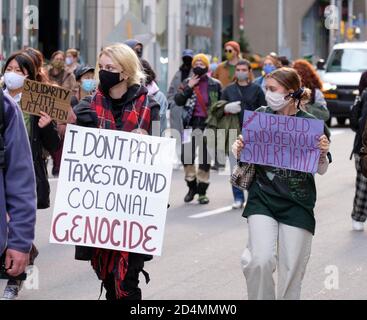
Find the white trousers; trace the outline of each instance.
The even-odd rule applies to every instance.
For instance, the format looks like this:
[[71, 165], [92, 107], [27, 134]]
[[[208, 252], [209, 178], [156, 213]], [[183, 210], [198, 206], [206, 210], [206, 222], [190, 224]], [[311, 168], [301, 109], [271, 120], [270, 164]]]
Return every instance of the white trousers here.
[[242, 269], [246, 279], [248, 292], [248, 298], [251, 300], [276, 300], [275, 285], [273, 275], [278, 264], [278, 281], [277, 296], [279, 300], [299, 300], [301, 293], [301, 286], [310, 256], [313, 236], [310, 232], [302, 229], [289, 226], [279, 223], [272, 218], [264, 215], [254, 215], [249, 217], [248, 221], [249, 227], [249, 241], [247, 249], [243, 253], [241, 260]]

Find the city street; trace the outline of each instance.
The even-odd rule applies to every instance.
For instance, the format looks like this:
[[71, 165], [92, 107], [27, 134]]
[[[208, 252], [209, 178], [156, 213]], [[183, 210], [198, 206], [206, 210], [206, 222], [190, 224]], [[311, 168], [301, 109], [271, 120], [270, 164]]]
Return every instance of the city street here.
[[[247, 298], [245, 280], [240, 267], [240, 257], [247, 241], [247, 221], [241, 217], [242, 211], [231, 211], [232, 197], [227, 174], [213, 172], [209, 191], [210, 205], [200, 206], [196, 204], [186, 205], [182, 202], [186, 191], [182, 169], [174, 172], [170, 202], [172, 207], [168, 212], [163, 255], [146, 264], [146, 271], [150, 272], [151, 282], [147, 287], [141, 275], [141, 284], [144, 299], [153, 300], [239, 300]], [[367, 299], [367, 289], [363, 285], [367, 280], [367, 230], [361, 233], [351, 232], [351, 214], [355, 180], [354, 162], [349, 160], [354, 137], [353, 132], [347, 128], [333, 128], [332, 151], [334, 161], [325, 177], [317, 177], [318, 193], [318, 201], [316, 210], [317, 222], [317, 229], [313, 245], [312, 255], [304, 281], [302, 298], [308, 300], [351, 299]], [[36, 238], [35, 243], [40, 252], [36, 265], [39, 271], [39, 290], [23, 289], [19, 296], [20, 300], [57, 299], [64, 300], [83, 299], [97, 300], [100, 292], [100, 283], [88, 263], [74, 261], [74, 247], [49, 244], [49, 237], [52, 209], [38, 212]], [[325, 283], [330, 271], [338, 272], [338, 288], [329, 290]], [[57, 180], [51, 179], [52, 201], [56, 193]], [[2, 291], [6, 283], [2, 281], [0, 287]]]

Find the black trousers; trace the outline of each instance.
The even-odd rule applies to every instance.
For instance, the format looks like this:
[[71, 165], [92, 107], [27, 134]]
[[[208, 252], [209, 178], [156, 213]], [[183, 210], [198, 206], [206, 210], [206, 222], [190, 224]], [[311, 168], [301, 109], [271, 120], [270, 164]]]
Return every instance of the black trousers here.
[[130, 253], [129, 255], [128, 270], [124, 280], [120, 284], [120, 289], [125, 292], [126, 296], [123, 298], [118, 299], [116, 292], [116, 284], [114, 274], [111, 273], [105, 281], [103, 281], [103, 286], [106, 291], [106, 299], [114, 301], [119, 300], [134, 301], [138, 301], [142, 300], [142, 293], [139, 287], [139, 276], [142, 271], [144, 267], [145, 255]]
[[[204, 131], [206, 127], [206, 118], [194, 117], [192, 120], [192, 127], [194, 135], [193, 134], [191, 142], [186, 144], [182, 144], [182, 148], [181, 161], [184, 166], [193, 165], [195, 164], [196, 154], [197, 148], [199, 151], [199, 169], [205, 172], [209, 172], [211, 167], [211, 161], [210, 156], [208, 152], [208, 148], [207, 139], [204, 135]], [[194, 132], [197, 131], [197, 134]]]

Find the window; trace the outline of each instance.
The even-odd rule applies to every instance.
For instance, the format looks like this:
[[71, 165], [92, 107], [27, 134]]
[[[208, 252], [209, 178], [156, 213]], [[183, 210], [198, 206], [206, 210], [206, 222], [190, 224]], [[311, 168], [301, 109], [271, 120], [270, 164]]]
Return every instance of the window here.
[[328, 64], [327, 68], [327, 72], [363, 72], [367, 70], [367, 49], [338, 49], [333, 52]]

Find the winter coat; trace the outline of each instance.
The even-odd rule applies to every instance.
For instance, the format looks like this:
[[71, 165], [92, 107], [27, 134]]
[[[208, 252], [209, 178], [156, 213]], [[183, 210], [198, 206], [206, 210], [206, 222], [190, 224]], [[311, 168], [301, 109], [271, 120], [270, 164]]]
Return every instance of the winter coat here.
[[[36, 210], [36, 185], [30, 145], [21, 110], [12, 98], [8, 95], [4, 93], [4, 114], [5, 132], [3, 137], [5, 144], [5, 169], [0, 169], [0, 253], [1, 255], [6, 247], [24, 253], [29, 253], [33, 243], [35, 234]], [[7, 216], [11, 217], [8, 224], [7, 220]]]
[[363, 146], [360, 153], [361, 159], [361, 163], [362, 171], [363, 175], [367, 178], [367, 121], [365, 121], [365, 128], [364, 130], [362, 142]]

